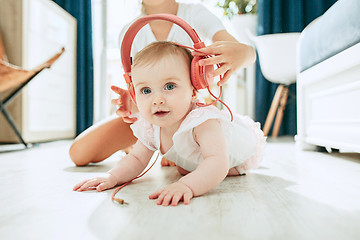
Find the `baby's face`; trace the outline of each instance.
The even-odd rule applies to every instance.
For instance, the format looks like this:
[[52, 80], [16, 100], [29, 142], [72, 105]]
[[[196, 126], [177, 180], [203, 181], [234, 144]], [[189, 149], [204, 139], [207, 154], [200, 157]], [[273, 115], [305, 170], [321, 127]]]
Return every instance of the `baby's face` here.
[[161, 59], [156, 63], [148, 66], [137, 66], [132, 71], [132, 78], [135, 90], [136, 100], [139, 111], [142, 117], [152, 123], [161, 127], [179, 127], [181, 123], [191, 109], [195, 99], [193, 89], [190, 78], [190, 73], [188, 64], [183, 56], [179, 56], [169, 55], [168, 57]]

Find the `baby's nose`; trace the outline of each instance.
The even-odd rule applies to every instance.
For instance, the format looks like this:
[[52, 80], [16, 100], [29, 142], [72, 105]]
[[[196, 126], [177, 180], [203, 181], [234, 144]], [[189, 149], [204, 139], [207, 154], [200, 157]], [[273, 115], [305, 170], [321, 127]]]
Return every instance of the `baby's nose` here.
[[156, 97], [155, 97], [153, 101], [153, 105], [161, 105], [165, 103], [165, 99], [163, 97], [159, 96], [158, 96]]

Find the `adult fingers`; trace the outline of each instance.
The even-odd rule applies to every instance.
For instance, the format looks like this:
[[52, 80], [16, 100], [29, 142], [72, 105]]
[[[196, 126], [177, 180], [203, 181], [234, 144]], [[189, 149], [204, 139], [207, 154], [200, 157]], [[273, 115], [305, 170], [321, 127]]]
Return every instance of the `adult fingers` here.
[[200, 51], [193, 51], [192, 54], [194, 56], [214, 55], [222, 53], [221, 46], [224, 44], [218, 41], [214, 43], [209, 46], [199, 49], [198, 50]]
[[223, 76], [223, 78], [218, 82], [218, 86], [220, 86], [226, 83], [227, 82], [234, 71], [230, 70], [228, 70]]
[[214, 70], [212, 74], [213, 74], [213, 77], [215, 77], [223, 75], [230, 69], [230, 66], [228, 64], [224, 64], [222, 65], [218, 68]]
[[204, 66], [211, 65], [220, 64], [224, 62], [225, 62], [223, 56], [219, 55], [218, 56], [208, 57], [210, 58], [205, 58], [200, 60], [199, 63], [200, 66]]

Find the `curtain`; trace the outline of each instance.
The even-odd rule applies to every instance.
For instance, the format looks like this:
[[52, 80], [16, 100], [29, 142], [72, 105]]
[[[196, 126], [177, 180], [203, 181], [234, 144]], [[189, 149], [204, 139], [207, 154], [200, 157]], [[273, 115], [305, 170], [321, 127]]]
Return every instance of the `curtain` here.
[[77, 72], [76, 105], [76, 134], [80, 133], [93, 124], [93, 64], [92, 41], [92, 23], [91, 0], [52, 0], [55, 2], [74, 17], [77, 19]]
[[[296, 32], [300, 32], [313, 20], [325, 12], [336, 0], [258, 0], [258, 26], [257, 33], [260, 35], [275, 33]], [[256, 67], [256, 80], [255, 115], [256, 121], [260, 122], [262, 126], [264, 125], [277, 85], [266, 80], [261, 73], [259, 62], [257, 60]], [[296, 123], [296, 83], [290, 86], [289, 91], [289, 96], [280, 130], [278, 135], [296, 135], [297, 126]]]

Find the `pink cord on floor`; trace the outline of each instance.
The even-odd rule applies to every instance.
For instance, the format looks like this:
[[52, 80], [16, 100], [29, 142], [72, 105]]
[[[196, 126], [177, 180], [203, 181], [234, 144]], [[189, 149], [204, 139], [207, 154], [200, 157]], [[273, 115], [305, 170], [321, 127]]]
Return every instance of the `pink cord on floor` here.
[[118, 202], [119, 204], [123, 204], [125, 203], [123, 199], [119, 198], [115, 198], [116, 193], [123, 188], [132, 182], [132, 181], [141, 177], [145, 174], [153, 167], [157, 160], [159, 156], [159, 151], [158, 154], [155, 160], [149, 168], [141, 174], [140, 175], [125, 183], [124, 183], [120, 186], [115, 189], [112, 195], [112, 200]]

